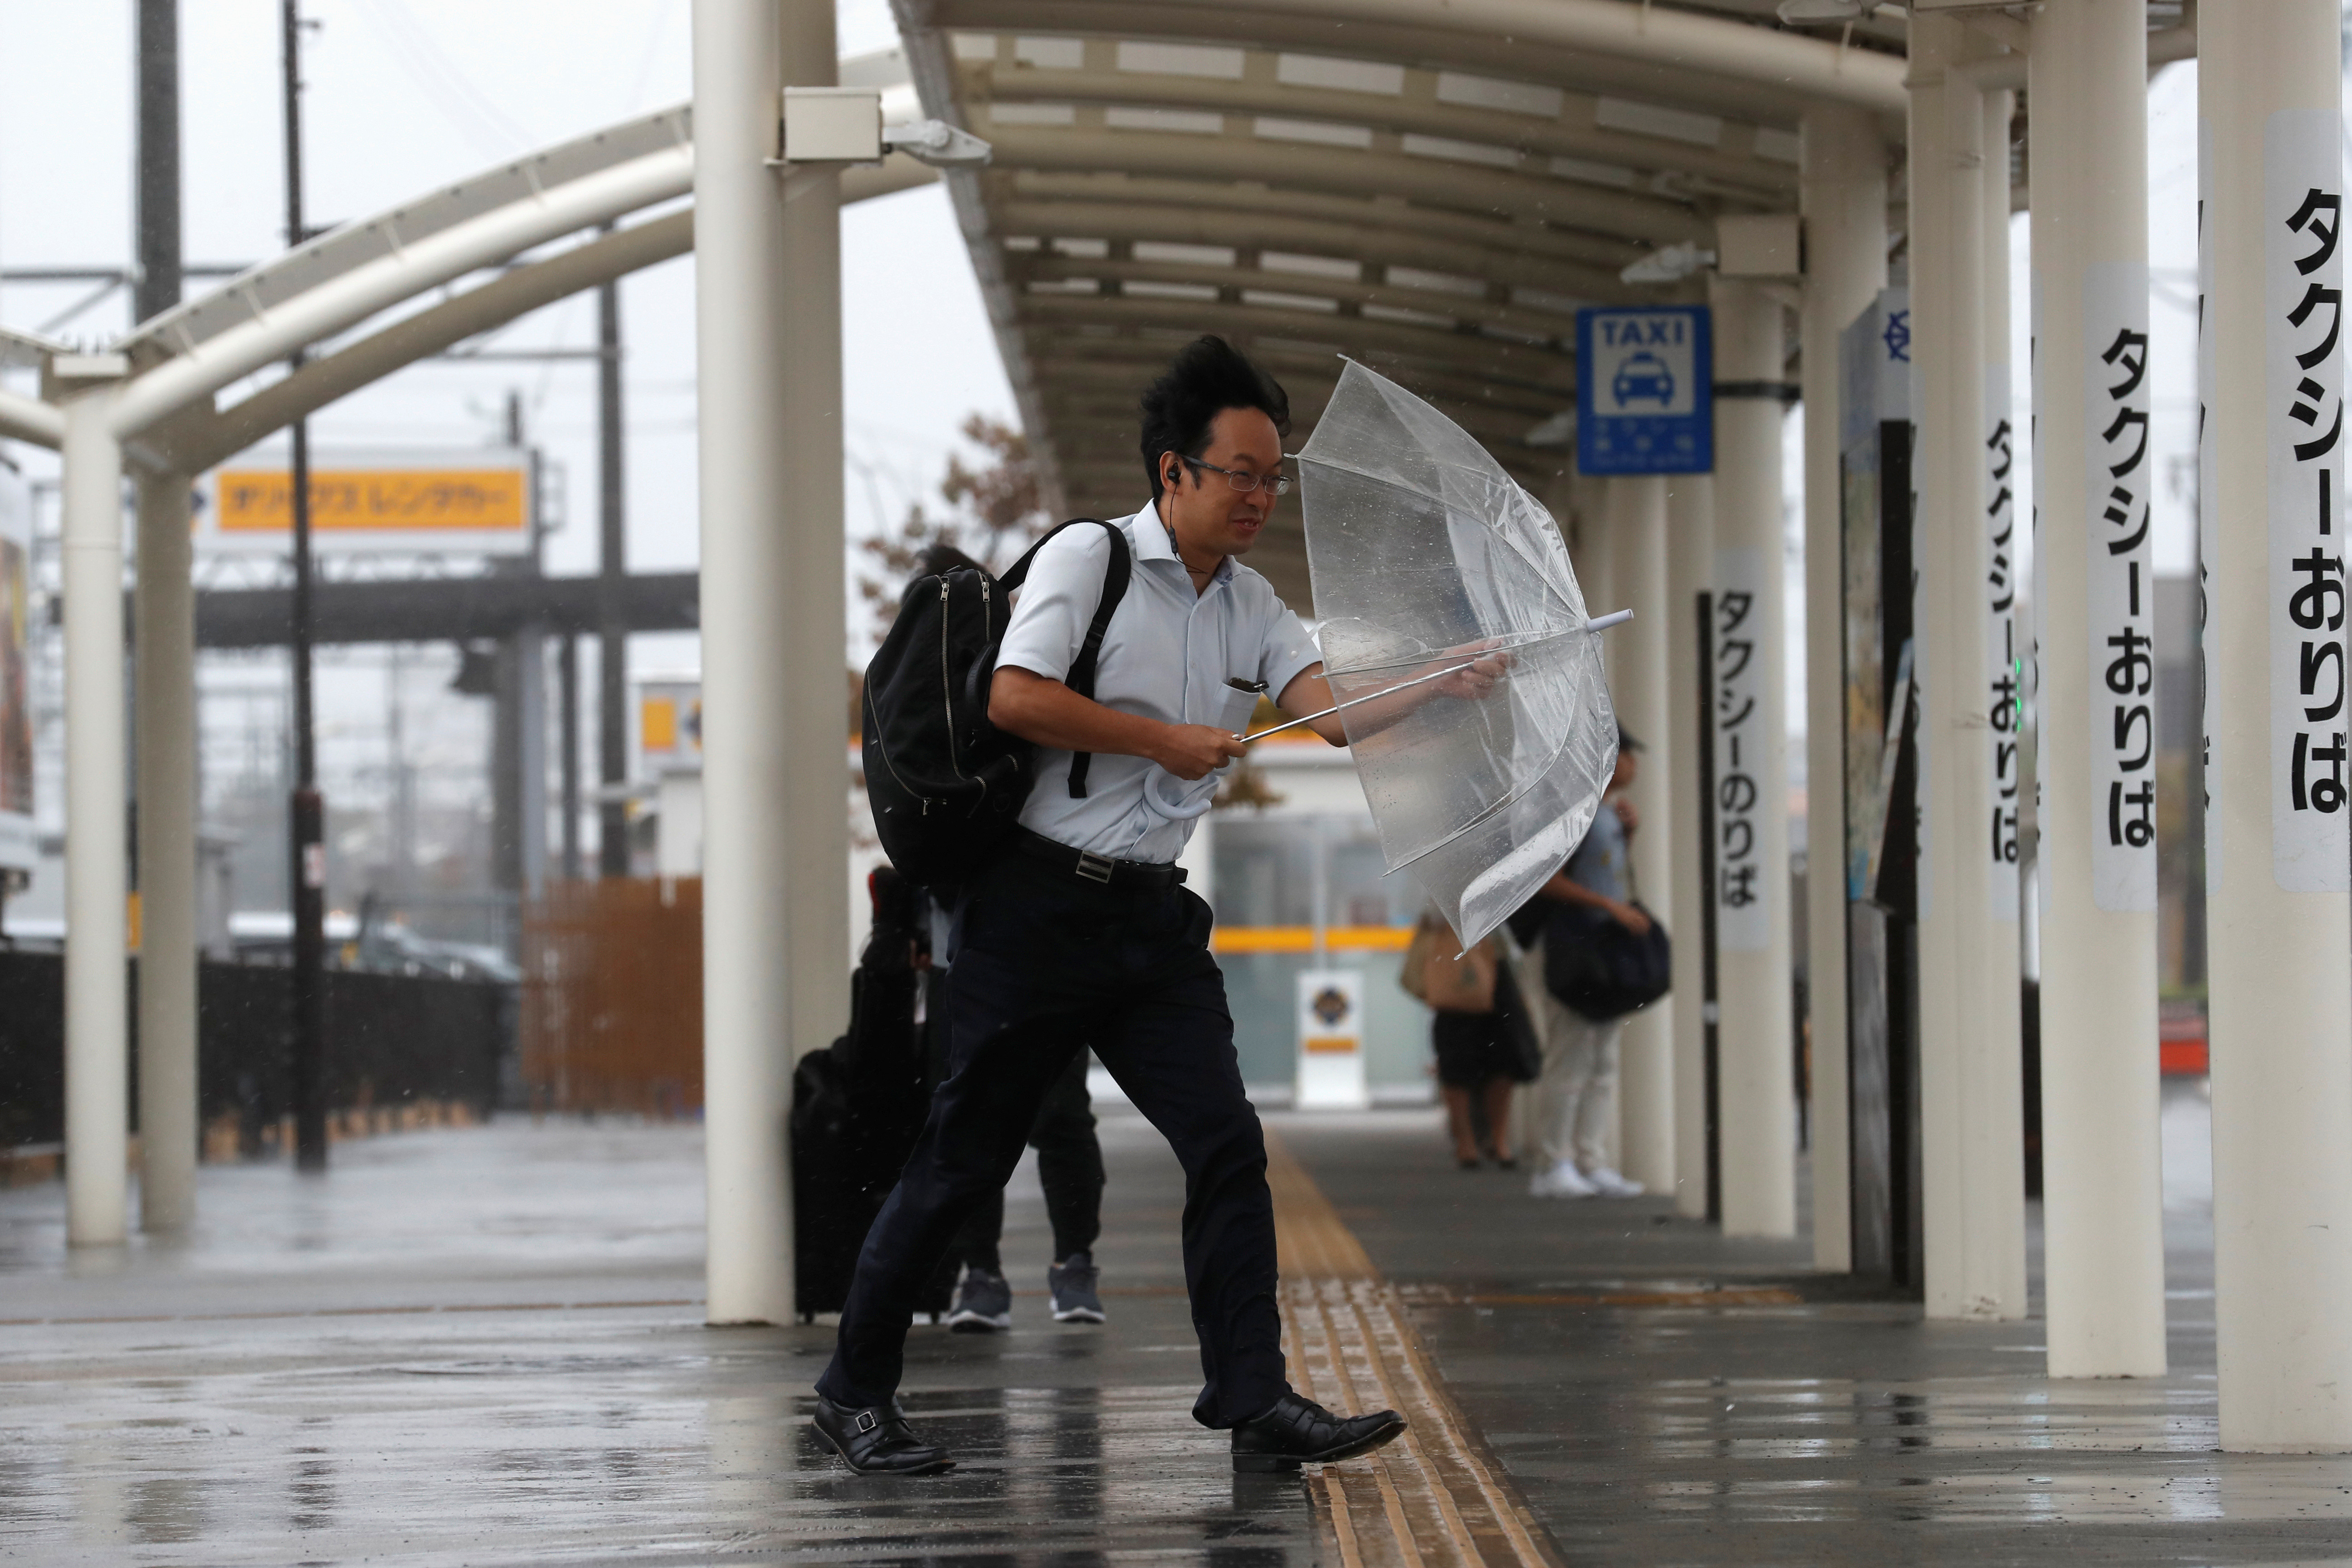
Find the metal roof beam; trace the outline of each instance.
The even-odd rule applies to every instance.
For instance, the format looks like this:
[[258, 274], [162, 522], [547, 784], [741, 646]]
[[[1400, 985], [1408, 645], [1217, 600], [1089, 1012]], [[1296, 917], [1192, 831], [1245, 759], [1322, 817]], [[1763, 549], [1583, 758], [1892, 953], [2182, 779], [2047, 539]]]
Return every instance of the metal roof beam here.
[[[602, 577], [485, 576], [314, 583], [314, 639], [320, 644], [407, 643], [502, 637], [530, 627], [552, 636], [597, 632], [604, 612]], [[195, 596], [196, 645], [210, 648], [244, 648], [282, 646], [289, 639], [291, 588], [201, 590]], [[698, 626], [698, 573], [633, 574], [621, 579], [620, 617], [631, 632], [692, 630]]]
[[1674, 201], [1618, 194], [1600, 186], [1436, 158], [1310, 146], [1255, 138], [1124, 130], [1059, 129], [992, 124], [986, 133], [994, 149], [993, 167], [1061, 173], [1108, 170], [1180, 179], [1257, 182], [1271, 187], [1406, 198], [1432, 207], [1536, 222], [1655, 246], [1679, 242], [1712, 244], [1715, 231], [1712, 219]]
[[[693, 247], [693, 214], [689, 206], [574, 246], [553, 257], [515, 268], [441, 303], [390, 323], [365, 338], [345, 344], [221, 411], [201, 405], [159, 428], [153, 446], [181, 472], [200, 472], [273, 432], [418, 360], [604, 282], [688, 254]], [[841, 175], [844, 205], [931, 183], [937, 172], [895, 153], [879, 167], [849, 169]]]
[[217, 335], [247, 327], [296, 300], [314, 294], [335, 280], [502, 213], [543, 204], [564, 187], [597, 179], [646, 160], [686, 152], [690, 179], [691, 107], [680, 105], [527, 154], [380, 214], [310, 239], [225, 284], [136, 326], [116, 344], [142, 362], [188, 353]]
[[256, 300], [247, 320], [222, 329], [140, 373], [126, 384], [112, 406], [111, 427], [118, 439], [133, 437], [296, 350], [347, 329], [379, 311], [557, 238], [690, 192], [693, 163], [691, 144], [681, 144], [591, 173], [526, 200], [506, 202], [298, 289], [289, 289], [267, 310]]
[[1500, 338], [1264, 306], [1105, 298], [1025, 296], [1020, 303], [1024, 321], [1055, 330], [1088, 324], [1165, 328], [1187, 334], [1215, 331], [1244, 341], [1272, 337], [1300, 344], [1329, 347], [1362, 359], [1382, 350], [1458, 366], [1475, 374], [1490, 368], [1533, 384], [1559, 387], [1564, 396], [1574, 396], [1572, 357], [1550, 345], [1521, 343]]
[[1629, 187], [1643, 174], [1685, 175], [1729, 186], [1729, 194], [1767, 205], [1795, 199], [1799, 173], [1793, 163], [1727, 153], [1665, 137], [1607, 129], [1597, 122], [1601, 94], [1565, 93], [1556, 118], [1444, 102], [1436, 97], [1441, 72], [1418, 68], [1406, 71], [1396, 95], [1306, 86], [1276, 79], [1276, 56], [1253, 51], [1238, 80], [1117, 70], [1066, 70], [1022, 66], [1007, 68], [992, 61], [961, 63], [960, 76], [967, 102], [1127, 104], [1197, 110], [1403, 134], [1426, 134], [1503, 148], [1538, 157], [1562, 156], [1622, 169]]
[[[1572, 344], [1576, 326], [1572, 316], [1526, 309], [1488, 298], [1246, 268], [1113, 258], [1088, 259], [1054, 256], [1013, 256], [1007, 269], [1019, 282], [1050, 284], [1108, 280], [1122, 284], [1122, 292], [1101, 297], [1135, 298], [1125, 285], [1161, 283], [1192, 288], [1281, 295], [1302, 300], [1327, 300], [1337, 303], [1340, 316], [1395, 310], [1434, 319], [1422, 323], [1439, 331], [1464, 322], [1506, 326], [1527, 336]], [[1087, 297], [1050, 289], [1031, 292], [1025, 297]]]
[[[1430, 232], [1253, 212], [1134, 203], [1022, 199], [999, 202], [997, 210], [1009, 236], [1203, 245], [1349, 260], [1375, 267], [1397, 266], [1458, 274], [1586, 302], [1658, 299], [1657, 289], [1623, 284], [1613, 270], [1444, 238], [1441, 215], [1430, 214]], [[1292, 277], [1291, 271], [1269, 271], [1267, 277]]]
[[[1575, 402], [1573, 377], [1560, 376], [1547, 366], [1433, 358], [1426, 354], [1370, 343], [1359, 345], [1349, 354], [1415, 392], [1528, 411], [1532, 418], [1547, 417]], [[1083, 376], [1099, 366], [1118, 373], [1138, 391], [1163, 370], [1171, 355], [1193, 331], [1152, 330], [1150, 336], [1121, 338], [1061, 333], [1040, 344], [1036, 362], [1057, 374], [1073, 372]], [[1297, 343], [1278, 338], [1250, 340], [1247, 353], [1275, 374], [1309, 380], [1328, 374], [1341, 353], [1337, 345]]]
[[1318, 219], [1384, 233], [1400, 232], [1475, 245], [1486, 251], [1525, 255], [1596, 268], [1613, 277], [1623, 266], [1649, 253], [1653, 247], [1619, 237], [1574, 232], [1458, 211], [1414, 205], [1392, 197], [1372, 199], [1290, 188], [1276, 189], [1261, 182], [1236, 184], [1210, 179], [1170, 179], [1126, 176], [1111, 173], [1055, 174], [1023, 169], [992, 176], [991, 196], [1007, 203], [1055, 201], [1165, 205], [1170, 208]]
[[50, 448], [62, 446], [66, 423], [62, 410], [46, 402], [0, 388], [0, 438], [11, 438]]
[[1808, 100], [1846, 101], [1889, 117], [1899, 130], [1906, 106], [1904, 58], [1804, 35], [1627, 0], [1286, 0], [1243, 5], [1232, 0], [1153, 0], [1149, 4], [1107, 4], [1095, 0], [914, 0], [929, 25], [946, 29], [1023, 34], [1109, 35], [1297, 49], [1326, 56], [1450, 67], [1612, 93], [1791, 127]]
[[[1138, 437], [1138, 424], [1133, 409], [1079, 394], [1049, 395], [1047, 402], [1055, 416], [1057, 434], [1065, 440], [1102, 437], [1127, 442], [1131, 451]], [[1532, 418], [1471, 407], [1450, 400], [1437, 399], [1432, 405], [1478, 440], [1490, 447], [1517, 449], [1528, 447], [1525, 437], [1539, 422]], [[1332, 389], [1327, 385], [1311, 396], [1294, 396], [1292, 407], [1294, 438], [1302, 438], [1321, 418]]]
[[[1489, 376], [1452, 374], [1423, 364], [1404, 367], [1390, 361], [1389, 376], [1440, 406], [1484, 408], [1534, 423], [1550, 417], [1574, 401], [1569, 393], [1524, 388]], [[1169, 356], [1163, 345], [1153, 344], [1154, 353], [1126, 359], [1071, 357], [1053, 350], [1039, 353], [1038, 362], [1055, 388], [1081, 389], [1099, 398], [1124, 395], [1130, 417], [1143, 387], [1162, 370]], [[1300, 388], [1323, 388], [1315, 395], [1318, 407], [1337, 379], [1339, 362], [1335, 356], [1266, 351], [1261, 344], [1252, 350], [1250, 357], [1278, 380], [1297, 407], [1305, 395]]]

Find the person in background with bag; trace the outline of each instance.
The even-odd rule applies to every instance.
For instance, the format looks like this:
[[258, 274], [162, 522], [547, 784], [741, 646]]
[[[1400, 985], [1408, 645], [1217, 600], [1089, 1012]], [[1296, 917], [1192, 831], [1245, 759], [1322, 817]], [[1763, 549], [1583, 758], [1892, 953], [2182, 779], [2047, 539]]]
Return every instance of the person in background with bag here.
[[1617, 760], [1609, 790], [1584, 838], [1563, 867], [1512, 920], [1520, 948], [1513, 962], [1541, 1045], [1542, 1070], [1536, 1083], [1532, 1121], [1538, 1159], [1528, 1190], [1537, 1197], [1579, 1198], [1638, 1196], [1644, 1187], [1616, 1171], [1608, 1162], [1606, 1133], [1615, 1108], [1622, 1016], [1597, 1020], [1583, 1016], [1555, 994], [1547, 980], [1547, 948], [1554, 942], [1577, 940], [1578, 930], [1597, 917], [1615, 921], [1638, 937], [1649, 934], [1652, 920], [1632, 899], [1629, 840], [1640, 823], [1624, 793], [1636, 778], [1640, 743], [1621, 727]]
[[[1048, 1090], [1031, 1128], [1028, 1144], [1038, 1152], [1037, 1171], [1055, 1244], [1047, 1278], [1050, 1313], [1055, 1322], [1101, 1324], [1106, 1320], [1092, 1249], [1100, 1234], [1101, 1197], [1107, 1179], [1087, 1079], [1089, 1052], [1080, 1049]], [[972, 1210], [950, 1246], [952, 1267], [961, 1271], [948, 1326], [958, 1333], [991, 1333], [1012, 1329], [1013, 1289], [1004, 1275], [1000, 1247], [1005, 1214], [1002, 1190]], [[947, 991], [953, 957], [952, 913], [925, 889], [918, 893], [927, 942], [919, 963], [927, 964], [928, 1007], [925, 1028], [930, 1080], [936, 1085], [950, 1077]], [[984, 570], [981, 563], [951, 545], [935, 542], [918, 558], [917, 577], [939, 577], [959, 568]]]
[[1437, 1075], [1457, 1162], [1463, 1170], [1478, 1170], [1482, 1160], [1474, 1117], [1474, 1098], [1481, 1105], [1496, 1165], [1506, 1170], [1517, 1168], [1510, 1134], [1511, 1094], [1517, 1084], [1533, 1079], [1536, 1054], [1500, 937], [1492, 935], [1457, 957], [1455, 937], [1441, 915], [1433, 909], [1423, 913], [1401, 971], [1401, 984], [1433, 1009], [1432, 1032]]

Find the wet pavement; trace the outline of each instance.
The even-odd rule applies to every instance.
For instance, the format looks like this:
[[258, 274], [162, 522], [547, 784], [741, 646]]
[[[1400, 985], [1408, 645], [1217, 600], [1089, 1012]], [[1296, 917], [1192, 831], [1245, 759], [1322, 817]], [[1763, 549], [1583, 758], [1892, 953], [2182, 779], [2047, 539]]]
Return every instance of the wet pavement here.
[[1234, 1478], [1222, 1439], [1190, 1422], [1197, 1368], [1174, 1246], [1181, 1179], [1147, 1127], [1132, 1120], [1106, 1128], [1115, 1170], [1105, 1262], [1109, 1331], [1053, 1325], [1042, 1300], [1047, 1235], [1033, 1173], [1016, 1177], [1008, 1208], [1007, 1262], [1022, 1289], [1013, 1334], [974, 1338], [919, 1327], [909, 1357], [908, 1409], [959, 1455], [958, 1472], [914, 1484], [853, 1478], [807, 1432], [807, 1391], [832, 1338], [824, 1327], [709, 1331], [700, 1325], [701, 1140], [696, 1128], [513, 1123], [344, 1144], [322, 1183], [270, 1165], [205, 1169], [200, 1228], [185, 1242], [64, 1261], [58, 1188], [0, 1192], [0, 1556], [46, 1563], [826, 1562], [954, 1563], [1168, 1554], [1243, 1568], [1314, 1562], [1318, 1527], [1297, 1478]]
[[1286, 1124], [1285, 1139], [1400, 1291], [1450, 1395], [1496, 1453], [1568, 1561], [1638, 1563], [2252, 1563], [2352, 1561], [2352, 1461], [2343, 1458], [2225, 1456], [2217, 1452], [2208, 1125], [2200, 1081], [2168, 1084], [2166, 1123], [2171, 1374], [2163, 1380], [2053, 1383], [2043, 1376], [2038, 1269], [2032, 1320], [2003, 1324], [1924, 1323], [1916, 1303], [1867, 1300], [1806, 1276], [1807, 1247], [1719, 1240], [1656, 1201], [1540, 1205], [1524, 1197], [1522, 1176], [1454, 1172], [1442, 1142], [1372, 1119]]
[[911, 1484], [851, 1478], [807, 1434], [805, 1391], [830, 1343], [824, 1328], [709, 1331], [700, 1326], [700, 1142], [693, 1127], [514, 1121], [342, 1144], [324, 1182], [273, 1166], [206, 1167], [200, 1228], [185, 1241], [66, 1259], [59, 1187], [0, 1192], [0, 1558], [46, 1563], [785, 1562], [996, 1563], [1177, 1559], [1249, 1568], [1575, 1563], [1948, 1562], [2240, 1563], [2352, 1560], [2352, 1461], [2215, 1454], [2209, 1217], [2194, 1094], [2168, 1099], [2175, 1373], [2149, 1382], [2054, 1385], [2040, 1376], [2040, 1324], [1923, 1325], [1916, 1308], [1808, 1280], [1801, 1246], [1724, 1243], [1652, 1200], [1560, 1205], [1526, 1198], [1523, 1174], [1455, 1172], [1433, 1115], [1270, 1116], [1284, 1243], [1286, 1330], [1301, 1380], [1336, 1403], [1398, 1402], [1415, 1415], [1413, 1442], [1317, 1477], [1234, 1479], [1219, 1436], [1189, 1422], [1197, 1371], [1175, 1244], [1181, 1184], [1162, 1144], [1131, 1115], [1107, 1114], [1106, 1329], [1053, 1325], [1044, 1310], [1047, 1233], [1033, 1173], [1012, 1184], [1005, 1254], [1019, 1295], [1012, 1334], [977, 1338], [919, 1326], [910, 1348], [908, 1405], [964, 1462], [956, 1474]]

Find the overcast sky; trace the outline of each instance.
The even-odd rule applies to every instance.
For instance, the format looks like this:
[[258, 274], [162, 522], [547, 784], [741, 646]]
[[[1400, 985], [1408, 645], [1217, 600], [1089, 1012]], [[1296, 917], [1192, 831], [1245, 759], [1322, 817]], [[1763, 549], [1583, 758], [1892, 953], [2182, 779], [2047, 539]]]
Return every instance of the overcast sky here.
[[[690, 98], [689, 0], [304, 0], [320, 25], [307, 48], [306, 177], [309, 217], [317, 226], [365, 216], [516, 154]], [[1012, 418], [1011, 397], [943, 193], [935, 186], [851, 207], [843, 215], [848, 508], [853, 530], [870, 528], [876, 506], [894, 516], [938, 479], [962, 417], [976, 409]], [[131, 255], [132, 6], [129, 0], [0, 0], [0, 59], [9, 63], [0, 98], [0, 267], [126, 264]], [[282, 247], [283, 201], [277, 0], [202, 0], [181, 8], [185, 242], [190, 261], [251, 262]], [[493, 437], [509, 388], [524, 393], [529, 432], [566, 470], [569, 528], [550, 543], [551, 571], [593, 570], [596, 480], [593, 365], [419, 365], [333, 406], [313, 422], [314, 444], [474, 446]], [[676, 569], [696, 561], [692, 268], [687, 258], [630, 278], [624, 286], [631, 564]], [[593, 300], [583, 297], [538, 312], [499, 336], [500, 347], [593, 343]], [[87, 291], [76, 286], [0, 287], [0, 321], [45, 326]], [[887, 0], [842, 0], [838, 27], [845, 54], [895, 45]], [[128, 300], [119, 295], [53, 329], [68, 336], [110, 337], [129, 324]], [[659, 638], [639, 662], [690, 663], [691, 646]]]

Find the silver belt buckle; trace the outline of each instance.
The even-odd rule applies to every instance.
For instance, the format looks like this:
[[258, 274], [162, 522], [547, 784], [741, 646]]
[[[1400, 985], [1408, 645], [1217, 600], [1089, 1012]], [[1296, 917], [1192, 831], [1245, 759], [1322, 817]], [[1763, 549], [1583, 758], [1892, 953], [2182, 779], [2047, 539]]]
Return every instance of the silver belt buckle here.
[[1112, 880], [1116, 863], [1110, 858], [1090, 851], [1081, 850], [1076, 869], [1077, 876], [1107, 885]]

